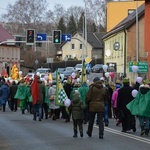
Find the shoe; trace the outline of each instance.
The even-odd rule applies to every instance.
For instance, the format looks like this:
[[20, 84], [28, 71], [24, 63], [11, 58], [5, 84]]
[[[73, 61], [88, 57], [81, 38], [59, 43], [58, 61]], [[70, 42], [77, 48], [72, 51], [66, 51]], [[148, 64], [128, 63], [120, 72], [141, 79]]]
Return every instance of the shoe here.
[[74, 138], [77, 138], [77, 135], [73, 135]]
[[144, 130], [143, 131], [142, 130], [140, 134], [141, 136], [146, 132]]
[[88, 132], [87, 130], [86, 133], [90, 138], [91, 136], [92, 135], [88, 133]]
[[100, 134], [99, 139], [103, 139], [103, 136], [101, 135]]
[[33, 118], [34, 121], [36, 121], [36, 118]]
[[133, 132], [136, 132], [136, 128], [133, 128]]
[[70, 120], [66, 119], [65, 122], [70, 122]]
[[105, 126], [108, 126], [108, 124], [105, 124]]
[[82, 134], [81, 132], [80, 137], [83, 137], [83, 133]]
[[125, 130], [120, 131], [125, 133], [127, 131]]
[[39, 121], [42, 121], [41, 117], [40, 119], [39, 117]]
[[117, 121], [116, 126], [119, 126], [119, 123]]

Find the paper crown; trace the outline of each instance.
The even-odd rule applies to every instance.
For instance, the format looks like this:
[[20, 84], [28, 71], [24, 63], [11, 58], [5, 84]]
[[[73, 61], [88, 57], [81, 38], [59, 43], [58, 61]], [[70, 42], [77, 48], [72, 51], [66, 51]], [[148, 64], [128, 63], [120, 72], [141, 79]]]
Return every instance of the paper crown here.
[[124, 78], [123, 81], [123, 83], [129, 83], [130, 82], [129, 78]]

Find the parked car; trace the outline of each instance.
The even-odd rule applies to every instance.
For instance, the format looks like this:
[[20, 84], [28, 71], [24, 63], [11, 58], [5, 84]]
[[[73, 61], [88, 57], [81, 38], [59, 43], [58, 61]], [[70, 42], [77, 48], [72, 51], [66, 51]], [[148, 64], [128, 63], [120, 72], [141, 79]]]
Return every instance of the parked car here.
[[35, 73], [29, 73], [24, 77], [25, 79], [28, 78], [31, 80], [35, 79], [34, 78]]
[[[56, 71], [52, 73], [52, 76], [53, 80], [56, 80]], [[60, 80], [63, 81], [64, 79], [64, 74], [63, 74], [59, 72], [60, 76]]]
[[58, 72], [61, 74], [63, 74], [63, 73], [65, 70], [65, 68], [58, 68]]
[[69, 76], [71, 76], [73, 72], [75, 72], [77, 71], [73, 68], [75, 67], [66, 67], [65, 71], [63, 72], [65, 81], [68, 77]]
[[40, 74], [43, 73], [50, 73], [51, 71], [51, 69], [49, 68], [39, 68], [36, 70], [36, 74], [38, 71]]
[[103, 67], [102, 69], [103, 64], [97, 64], [93, 66], [91, 70], [92, 70], [93, 73], [102, 73], [103, 71]]
[[76, 64], [76, 66], [74, 67], [76, 71], [78, 71], [80, 74], [82, 71], [82, 64]]

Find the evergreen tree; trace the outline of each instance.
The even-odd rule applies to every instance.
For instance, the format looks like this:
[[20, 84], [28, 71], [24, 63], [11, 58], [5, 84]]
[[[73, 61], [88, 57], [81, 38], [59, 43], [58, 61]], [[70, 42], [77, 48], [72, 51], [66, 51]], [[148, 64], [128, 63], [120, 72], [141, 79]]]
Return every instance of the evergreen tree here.
[[79, 32], [83, 31], [83, 27], [84, 19], [84, 12], [83, 12], [80, 17], [78, 23], [78, 30]]
[[59, 21], [58, 24], [57, 29], [62, 31], [62, 33], [66, 33], [66, 27], [64, 21], [64, 17], [62, 16]]
[[75, 16], [71, 15], [68, 23], [67, 29], [67, 33], [73, 34], [73, 33], [77, 31], [76, 23], [74, 19], [74, 17]]

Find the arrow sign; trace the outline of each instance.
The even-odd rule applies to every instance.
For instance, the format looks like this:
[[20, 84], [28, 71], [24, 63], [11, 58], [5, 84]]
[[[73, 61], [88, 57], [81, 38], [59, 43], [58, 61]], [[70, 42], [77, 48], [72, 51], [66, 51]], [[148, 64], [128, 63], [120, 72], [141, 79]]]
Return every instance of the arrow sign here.
[[37, 34], [36, 39], [38, 41], [46, 41], [46, 34]]
[[62, 34], [62, 42], [72, 41], [71, 40], [72, 35], [70, 34]]

